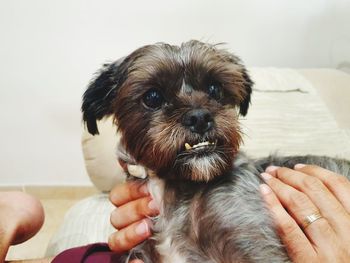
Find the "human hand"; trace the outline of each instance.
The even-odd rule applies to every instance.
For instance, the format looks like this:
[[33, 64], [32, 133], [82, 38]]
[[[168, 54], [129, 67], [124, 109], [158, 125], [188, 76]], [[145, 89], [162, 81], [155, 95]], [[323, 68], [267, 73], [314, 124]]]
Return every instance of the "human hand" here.
[[[29, 239], [35, 235], [40, 229], [44, 222], [44, 210], [42, 205], [38, 199], [30, 195], [23, 192], [0, 192], [0, 237], [1, 239], [6, 232], [11, 232], [11, 241], [10, 245], [15, 245], [23, 242]], [[2, 227], [6, 228], [2, 231]]]
[[29, 239], [37, 233], [43, 224], [44, 220], [44, 211], [42, 205], [38, 199], [23, 192], [0, 192], [0, 262], [4, 262], [9, 246], [21, 243]]
[[[158, 215], [159, 209], [156, 203], [149, 194], [146, 184], [142, 184], [134, 181], [135, 182], [126, 182], [115, 186], [110, 193], [110, 200], [117, 208], [112, 213], [110, 219], [111, 223], [118, 231], [113, 233], [109, 238], [108, 244], [111, 250], [119, 253], [127, 251], [134, 247], [151, 236], [151, 232], [152, 222], [146, 217]], [[132, 262], [136, 263], [137, 261]]]
[[[271, 166], [266, 169], [266, 173], [261, 174], [266, 184], [261, 184], [260, 189], [264, 199], [271, 212], [277, 228], [278, 233], [290, 257], [293, 262], [350, 262], [350, 181], [345, 177], [324, 169], [317, 166], [298, 164], [292, 169]], [[319, 213], [322, 217], [311, 222], [305, 223], [306, 216]]]

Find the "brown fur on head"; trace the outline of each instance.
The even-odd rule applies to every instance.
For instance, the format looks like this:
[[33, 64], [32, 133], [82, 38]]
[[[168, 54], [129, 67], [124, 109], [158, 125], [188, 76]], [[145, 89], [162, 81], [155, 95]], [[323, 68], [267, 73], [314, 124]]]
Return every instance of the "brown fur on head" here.
[[[252, 82], [238, 58], [217, 46], [195, 41], [190, 41], [178, 46], [174, 46], [163, 43], [141, 47], [122, 60], [105, 66], [98, 77], [92, 81], [84, 95], [82, 108], [84, 120], [90, 133], [94, 134], [98, 133], [96, 121], [107, 115], [114, 115], [119, 130], [122, 134], [122, 143], [127, 151], [140, 164], [154, 171], [161, 177], [175, 179], [189, 179], [193, 181], [207, 181], [223, 173], [230, 168], [235, 154], [239, 147], [241, 139], [238, 121], [238, 109], [240, 114], [245, 115], [249, 106]], [[187, 143], [192, 146], [206, 141], [212, 144], [186, 150], [185, 145]]]

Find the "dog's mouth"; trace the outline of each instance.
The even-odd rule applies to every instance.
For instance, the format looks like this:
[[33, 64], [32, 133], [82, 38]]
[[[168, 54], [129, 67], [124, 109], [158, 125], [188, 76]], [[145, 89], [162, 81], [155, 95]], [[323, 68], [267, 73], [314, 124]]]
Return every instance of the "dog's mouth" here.
[[196, 144], [192, 144], [192, 145], [188, 142], [187, 141], [184, 145], [184, 148], [185, 152], [203, 152], [214, 149], [215, 148], [217, 144], [217, 140], [213, 141], [208, 141], [200, 142]]

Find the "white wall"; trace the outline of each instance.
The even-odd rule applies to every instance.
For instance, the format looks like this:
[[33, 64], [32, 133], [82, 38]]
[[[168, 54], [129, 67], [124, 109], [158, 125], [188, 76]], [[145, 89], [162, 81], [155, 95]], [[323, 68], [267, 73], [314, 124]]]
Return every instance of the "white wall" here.
[[215, 1], [193, 0], [114, 1], [62, 0], [58, 1], [38, 0], [14, 0], [8, 1], [0, 0], [0, 185], [27, 184], [90, 184], [84, 169], [80, 147], [81, 116], [79, 111], [81, 96], [91, 76], [103, 62], [115, 59], [126, 54], [141, 45], [161, 41], [176, 44], [193, 38], [213, 42], [227, 42], [229, 48], [237, 54], [250, 66], [307, 67], [350, 67], [350, 2], [346, 0], [259, 0]]

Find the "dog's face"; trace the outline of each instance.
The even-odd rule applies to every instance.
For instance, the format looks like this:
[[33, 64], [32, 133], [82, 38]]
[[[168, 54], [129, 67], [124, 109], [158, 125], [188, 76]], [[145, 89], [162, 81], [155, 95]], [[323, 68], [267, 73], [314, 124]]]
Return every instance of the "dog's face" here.
[[245, 69], [236, 57], [224, 50], [219, 49], [215, 46], [197, 41], [189, 41], [179, 47], [165, 44], [158, 44], [142, 47], [120, 61], [105, 66], [101, 73], [90, 85], [84, 95], [82, 110], [84, 119], [90, 133], [94, 134], [98, 133], [96, 120], [108, 115], [114, 115], [119, 130], [122, 134], [122, 142], [128, 153], [134, 157], [137, 162], [156, 172], [161, 177], [176, 179], [188, 179], [194, 181], [207, 181], [222, 174], [231, 167], [233, 158], [239, 147], [241, 140], [238, 118], [239, 113], [245, 115], [249, 107], [252, 82], [247, 74]]

